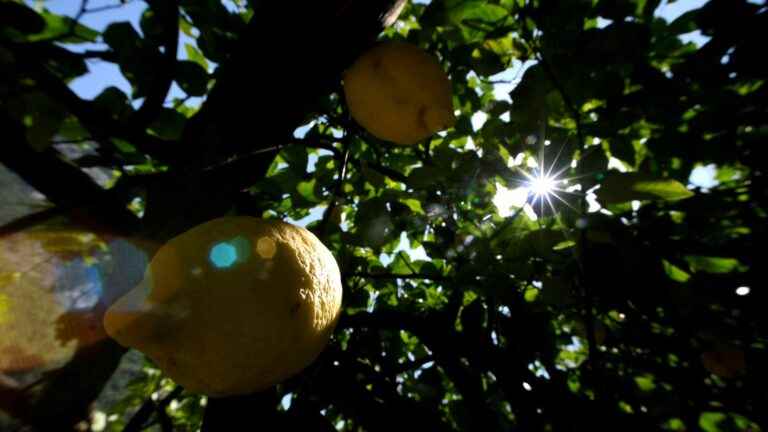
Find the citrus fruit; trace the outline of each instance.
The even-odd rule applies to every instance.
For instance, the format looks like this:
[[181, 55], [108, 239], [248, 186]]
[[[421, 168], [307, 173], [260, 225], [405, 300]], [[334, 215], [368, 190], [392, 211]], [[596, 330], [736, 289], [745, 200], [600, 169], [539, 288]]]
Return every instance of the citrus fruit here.
[[103, 318], [106, 332], [121, 344], [144, 352], [172, 379], [190, 391], [216, 396], [243, 394], [265, 389], [299, 372], [313, 361], [327, 343], [340, 313], [342, 292], [339, 268], [330, 251], [308, 230], [282, 222], [246, 217], [224, 217], [207, 222], [177, 236], [161, 247], [151, 261], [143, 281], [109, 308]]
[[412, 145], [439, 131], [452, 126], [455, 121], [452, 106], [451, 83], [436, 58], [417, 47], [406, 43], [388, 42], [377, 45], [365, 53], [344, 73], [343, 80], [346, 101], [353, 118], [373, 136], [402, 145]]

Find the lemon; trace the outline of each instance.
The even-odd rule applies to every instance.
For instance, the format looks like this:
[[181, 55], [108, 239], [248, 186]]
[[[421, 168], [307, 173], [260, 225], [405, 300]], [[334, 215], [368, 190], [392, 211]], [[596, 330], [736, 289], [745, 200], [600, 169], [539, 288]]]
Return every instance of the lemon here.
[[452, 105], [451, 83], [436, 59], [416, 46], [404, 43], [388, 42], [377, 45], [365, 53], [344, 73], [343, 80], [346, 101], [353, 118], [373, 136], [402, 145], [412, 145], [439, 131], [452, 126], [455, 121]]
[[313, 361], [327, 344], [340, 312], [342, 293], [340, 274], [336, 261], [329, 250], [308, 230], [282, 222], [246, 217], [224, 217], [207, 222], [179, 235], [161, 247], [151, 261], [143, 281], [109, 308], [104, 318], [106, 332], [121, 344], [144, 352], [172, 379], [190, 391], [215, 396], [242, 394], [265, 389], [299, 372]]

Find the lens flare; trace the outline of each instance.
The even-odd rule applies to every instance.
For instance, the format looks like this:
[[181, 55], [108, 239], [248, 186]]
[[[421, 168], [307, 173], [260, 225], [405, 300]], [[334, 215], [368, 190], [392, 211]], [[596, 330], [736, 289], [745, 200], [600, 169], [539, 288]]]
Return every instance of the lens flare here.
[[[516, 207], [524, 211], [530, 219], [535, 220], [544, 215], [546, 209], [551, 211], [551, 215], [557, 216], [559, 203], [575, 211], [579, 211], [564, 197], [567, 195], [584, 197], [584, 192], [580, 191], [581, 185], [575, 180], [586, 175], [571, 177], [563, 177], [564, 173], [571, 168], [572, 162], [557, 164], [565, 144], [563, 145], [551, 161], [546, 161], [543, 150], [537, 157], [527, 156], [522, 152], [511, 164], [521, 174], [520, 178], [511, 180], [517, 185], [508, 189], [505, 185], [497, 184], [497, 192], [493, 202], [499, 210], [499, 214], [504, 217], [517, 214], [521, 211], [511, 211], [509, 207]], [[524, 202], [519, 201], [524, 197]]]
[[546, 196], [555, 192], [558, 180], [545, 175], [538, 175], [529, 182], [529, 189], [531, 193], [538, 197]]

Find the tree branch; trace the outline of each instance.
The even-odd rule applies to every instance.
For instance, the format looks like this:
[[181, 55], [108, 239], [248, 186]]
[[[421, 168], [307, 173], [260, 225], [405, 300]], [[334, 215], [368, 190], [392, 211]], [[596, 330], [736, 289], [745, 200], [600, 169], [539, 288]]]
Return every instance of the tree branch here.
[[67, 84], [45, 67], [44, 59], [53, 56], [78, 56], [78, 55], [56, 45], [35, 43], [36, 44], [7, 44], [14, 54], [20, 66], [34, 78], [36, 86], [61, 104], [80, 121], [93, 137], [97, 139], [103, 144], [109, 143], [109, 137], [120, 137], [129, 141], [141, 151], [160, 160], [168, 160], [173, 154], [173, 146], [169, 142], [149, 135], [144, 131], [118, 121], [98, 111], [92, 103], [81, 98], [71, 90]]
[[414, 273], [414, 274], [376, 273], [355, 272], [357, 273], [348, 273], [343, 276], [348, 277], [358, 277], [370, 279], [403, 279], [426, 280], [430, 280], [438, 282], [448, 280], [448, 278], [444, 276], [437, 276]]
[[121, 0], [120, 3], [112, 5], [107, 5], [90, 8], [86, 8], [84, 11], [85, 14], [97, 13], [121, 8], [128, 4], [133, 2], [133, 0]]
[[[50, 148], [40, 153], [34, 151], [26, 140], [23, 126], [11, 119], [0, 115], [0, 127], [9, 139], [0, 148], [0, 159], [9, 168], [20, 176], [33, 187], [45, 195], [50, 201], [64, 208], [73, 209], [88, 204], [92, 212], [111, 222], [116, 226], [134, 230], [138, 223], [137, 219], [116, 196], [103, 189], [92, 181], [90, 177], [78, 168], [68, 163], [59, 157], [54, 149]], [[31, 220], [38, 220], [35, 216]]]
[[164, 30], [162, 44], [164, 52], [159, 62], [159, 68], [156, 72], [156, 77], [153, 81], [153, 85], [149, 90], [141, 107], [134, 114], [130, 120], [131, 124], [139, 130], [144, 131], [149, 124], [155, 119], [162, 109], [174, 78], [176, 65], [179, 35], [179, 8], [176, 0], [149, 1], [150, 8], [157, 14]]
[[433, 352], [436, 363], [442, 366], [466, 401], [472, 413], [472, 422], [473, 430], [495, 430], [492, 411], [488, 405], [480, 376], [464, 363], [471, 355], [467, 353], [467, 346], [463, 343], [463, 339], [453, 328], [453, 321], [451, 317], [445, 317], [439, 314], [419, 315], [387, 310], [373, 313], [363, 312], [352, 315], [343, 315], [339, 325], [342, 327], [384, 329], [402, 329], [413, 333]]
[[339, 169], [338, 178], [334, 187], [333, 195], [330, 203], [325, 210], [317, 229], [319, 235], [322, 240], [327, 234], [327, 226], [338, 204], [338, 201], [343, 198], [343, 186], [346, 176], [349, 159], [349, 153], [348, 142], [345, 138], [343, 141], [344, 148], [343, 152], [337, 160], [339, 164]]

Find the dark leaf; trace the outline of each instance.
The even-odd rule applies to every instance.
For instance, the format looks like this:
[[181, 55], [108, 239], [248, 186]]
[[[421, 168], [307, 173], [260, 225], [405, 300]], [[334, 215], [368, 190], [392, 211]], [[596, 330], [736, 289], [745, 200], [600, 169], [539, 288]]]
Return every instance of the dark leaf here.
[[176, 80], [180, 87], [190, 96], [201, 96], [206, 94], [208, 86], [208, 73], [201, 65], [195, 62], [182, 60], [176, 63]]

